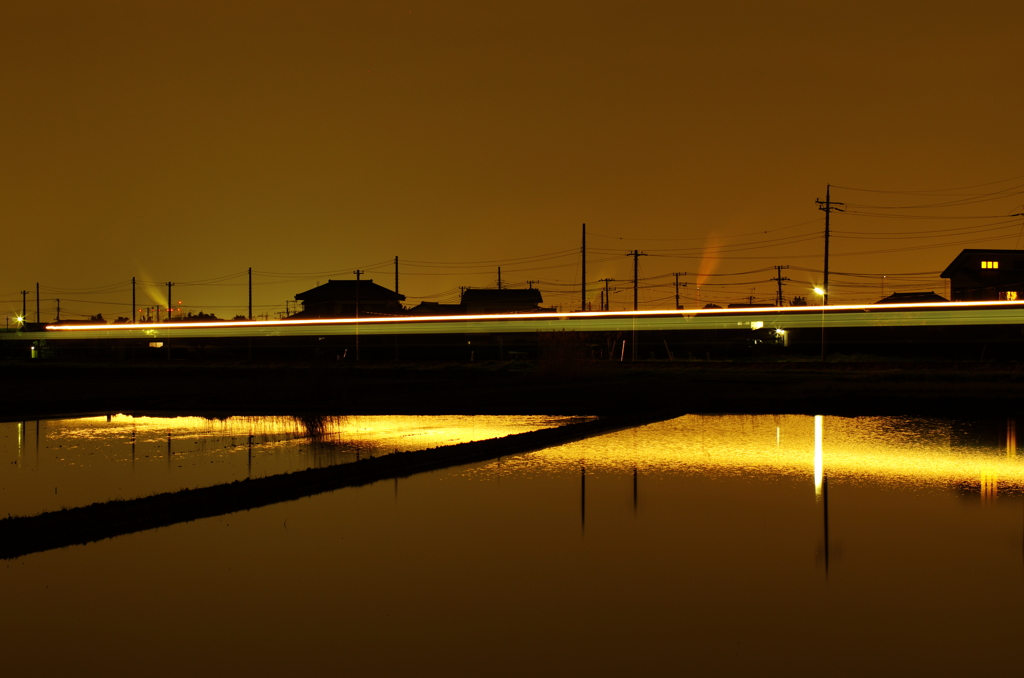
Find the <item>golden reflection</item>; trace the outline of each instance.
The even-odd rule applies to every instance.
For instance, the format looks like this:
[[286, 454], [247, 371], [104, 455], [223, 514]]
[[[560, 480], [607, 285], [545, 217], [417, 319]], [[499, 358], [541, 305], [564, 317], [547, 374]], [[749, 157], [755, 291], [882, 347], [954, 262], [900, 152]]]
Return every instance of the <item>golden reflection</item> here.
[[1016, 428], [1016, 422], [1014, 418], [1007, 419], [1006, 436], [1006, 453], [1007, 457], [1012, 458], [1016, 457], [1017, 453]]
[[981, 473], [980, 484], [981, 499], [983, 503], [990, 503], [996, 500], [998, 492], [998, 478], [997, 474], [990, 472]]
[[587, 458], [587, 473], [632, 473], [635, 466], [643, 475], [694, 473], [706, 475], [771, 475], [813, 479], [816, 495], [821, 496], [825, 474], [823, 450], [825, 438], [828, 442], [828, 480], [837, 482], [946, 487], [976, 493], [983, 474], [990, 479], [987, 489], [1024, 490], [1024, 459], [1005, 454], [1005, 420], [968, 421], [920, 417], [845, 417], [792, 415], [689, 415], [639, 428], [639, 434], [621, 431], [531, 454], [504, 459], [502, 466], [491, 465], [469, 473], [564, 472], [573, 467], [578, 474], [580, 458]]
[[814, 475], [815, 495], [820, 500], [822, 493], [823, 467], [823, 415], [816, 415], [814, 418]]
[[356, 438], [363, 442], [386, 443], [394, 446], [389, 451], [418, 449], [491, 438], [557, 426], [567, 421], [565, 417], [531, 416], [514, 417], [478, 415], [438, 416], [362, 415], [358, 416], [238, 416], [222, 418], [210, 418], [193, 416], [171, 417], [157, 417], [116, 414], [57, 421], [58, 436], [79, 439], [108, 439], [152, 435], [180, 437], [255, 437], [261, 442], [309, 438], [321, 443], [337, 443]]
[[556, 416], [242, 416], [218, 418], [119, 415], [50, 420], [36, 438], [36, 463], [32, 474], [18, 473], [24, 466], [27, 426], [24, 422], [0, 424], [0, 515], [24, 515], [101, 501], [217, 484], [351, 462], [366, 457], [499, 437], [562, 425], [577, 418]]

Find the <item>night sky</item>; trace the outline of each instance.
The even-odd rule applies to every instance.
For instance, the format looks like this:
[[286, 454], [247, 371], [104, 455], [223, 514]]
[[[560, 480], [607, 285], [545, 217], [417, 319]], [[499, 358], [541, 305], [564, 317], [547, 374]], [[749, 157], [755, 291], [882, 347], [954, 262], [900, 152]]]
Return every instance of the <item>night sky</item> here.
[[27, 289], [31, 320], [39, 282], [43, 320], [52, 320], [60, 297], [63, 317], [130, 315], [130, 278], [140, 281], [139, 306], [165, 304], [167, 280], [185, 308], [226, 317], [247, 312], [246, 269], [254, 269], [254, 311], [274, 319], [296, 293], [357, 270], [391, 288], [397, 255], [407, 306], [425, 300], [456, 302], [459, 286], [494, 286], [500, 265], [504, 285], [540, 287], [547, 304], [579, 308], [581, 223], [588, 227], [588, 267], [596, 307], [601, 278], [615, 278], [612, 309], [632, 307], [630, 250], [641, 250], [642, 308], [672, 306], [674, 272], [681, 272], [683, 304], [720, 303], [774, 300], [776, 266], [787, 266], [785, 296], [806, 295], [821, 281], [824, 213], [816, 209], [828, 183], [849, 212], [833, 214], [831, 303], [871, 302], [892, 291], [945, 291], [938, 274], [963, 247], [1015, 248], [1023, 244], [1024, 178], [1023, 4], [1018, 0], [803, 2], [353, 2], [3, 0], [0, 4], [0, 145], [0, 199], [7, 252], [0, 273], [0, 299], [11, 316]]

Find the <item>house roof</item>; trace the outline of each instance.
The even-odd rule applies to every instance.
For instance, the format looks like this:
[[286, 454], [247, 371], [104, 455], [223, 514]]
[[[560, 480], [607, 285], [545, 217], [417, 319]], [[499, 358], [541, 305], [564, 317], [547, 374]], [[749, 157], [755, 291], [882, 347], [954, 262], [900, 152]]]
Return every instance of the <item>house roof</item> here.
[[874, 303], [877, 304], [921, 303], [935, 302], [948, 302], [949, 300], [937, 294], [932, 291], [924, 292], [894, 293]]
[[359, 299], [363, 301], [405, 301], [405, 296], [374, 283], [372, 279], [363, 280], [328, 280], [327, 283], [295, 295], [295, 300], [306, 301], [355, 300], [358, 294]]
[[1013, 256], [1019, 258], [1024, 259], [1024, 250], [990, 249], [964, 249], [946, 268], [939, 276], [943, 278], [949, 278], [953, 275], [954, 269], [962, 267], [966, 258], [979, 255], [1004, 256]]
[[463, 309], [462, 304], [442, 304], [438, 302], [426, 301], [421, 301], [420, 304], [409, 309], [408, 313], [412, 315], [457, 315], [462, 313]]
[[540, 290], [536, 289], [495, 289], [469, 288], [464, 291], [462, 297], [462, 304], [521, 304], [538, 305], [543, 302]]

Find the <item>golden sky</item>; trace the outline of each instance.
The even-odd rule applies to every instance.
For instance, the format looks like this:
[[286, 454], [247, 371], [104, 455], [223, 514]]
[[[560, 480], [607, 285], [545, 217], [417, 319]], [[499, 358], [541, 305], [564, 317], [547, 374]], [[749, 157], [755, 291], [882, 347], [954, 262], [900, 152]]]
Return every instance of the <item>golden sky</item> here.
[[[0, 192], [7, 255], [0, 276], [0, 298], [12, 313], [40, 282], [44, 319], [52, 319], [58, 297], [66, 317], [103, 312], [106, 317], [130, 314], [130, 280], [176, 283], [176, 302], [225, 317], [246, 311], [245, 269], [254, 269], [254, 310], [274, 316], [294, 294], [357, 269], [391, 288], [395, 255], [402, 261], [400, 291], [410, 299], [455, 300], [458, 287], [495, 285], [499, 265], [506, 286], [536, 280], [549, 304], [578, 308], [580, 224], [588, 224], [588, 277], [596, 299], [601, 277], [618, 279], [612, 308], [631, 306], [629, 250], [641, 250], [642, 306], [671, 306], [673, 272], [684, 273], [683, 303], [693, 306], [700, 271], [703, 303], [774, 299], [774, 265], [789, 265], [785, 296], [804, 295], [821, 279], [823, 214], [814, 203], [832, 183], [832, 199], [861, 206], [833, 217], [832, 303], [875, 301], [884, 291], [944, 290], [936, 274], [964, 247], [1014, 248], [1023, 241], [1024, 213], [1022, 3], [1012, 1], [696, 2], [594, 0], [587, 2], [424, 2], [4, 0], [0, 5], [2, 162]], [[879, 209], [956, 201], [970, 204], [909, 210]], [[165, 301], [166, 287], [149, 286], [152, 303]], [[868, 217], [864, 213], [928, 217], [911, 219]]]

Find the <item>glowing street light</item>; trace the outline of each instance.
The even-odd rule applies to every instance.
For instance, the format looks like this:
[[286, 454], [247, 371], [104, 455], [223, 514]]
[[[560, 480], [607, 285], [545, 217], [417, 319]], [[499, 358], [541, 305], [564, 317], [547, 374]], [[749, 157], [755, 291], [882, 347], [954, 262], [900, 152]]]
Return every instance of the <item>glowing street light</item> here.
[[826, 358], [825, 347], [825, 325], [824, 321], [825, 315], [825, 301], [827, 293], [823, 287], [814, 286], [814, 292], [822, 298], [821, 303], [822, 312], [821, 317], [821, 361], [824, 362]]

